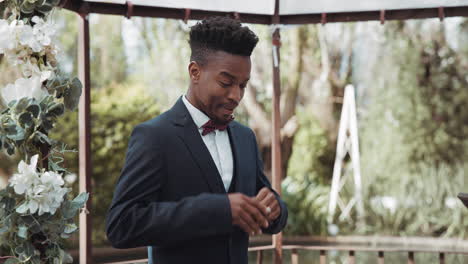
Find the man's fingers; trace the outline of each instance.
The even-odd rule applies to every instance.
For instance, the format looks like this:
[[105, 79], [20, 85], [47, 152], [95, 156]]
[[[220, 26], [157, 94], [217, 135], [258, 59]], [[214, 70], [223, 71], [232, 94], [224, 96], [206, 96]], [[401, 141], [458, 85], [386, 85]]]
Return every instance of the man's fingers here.
[[261, 231], [260, 227], [258, 224], [251, 215], [243, 210], [240, 214], [241, 219], [248, 225], [249, 230], [248, 234], [253, 235], [258, 232]]
[[256, 198], [258, 201], [262, 201], [268, 194], [270, 190], [267, 188], [265, 187], [261, 189], [257, 195]]
[[267, 216], [268, 214], [266, 207], [266, 205], [262, 204], [257, 198], [253, 198], [247, 197], [248, 198], [248, 202], [254, 207], [258, 209], [264, 216]]
[[246, 202], [245, 207], [244, 209], [255, 219], [259, 226], [262, 226], [266, 228], [268, 225], [268, 220], [266, 216], [260, 209], [261, 205], [253, 199], [247, 198]]
[[279, 217], [281, 210], [279, 206], [278, 206], [274, 209], [272, 209], [272, 212], [268, 217], [270, 221], [274, 221], [275, 220]]
[[241, 218], [239, 218], [238, 221], [237, 225], [248, 234], [251, 235], [253, 231], [247, 223]]
[[274, 204], [274, 203], [276, 200], [276, 199], [275, 195], [271, 192], [261, 201], [261, 205], [262, 204], [266, 206], [268, 206], [272, 209], [274, 208], [272, 208]]

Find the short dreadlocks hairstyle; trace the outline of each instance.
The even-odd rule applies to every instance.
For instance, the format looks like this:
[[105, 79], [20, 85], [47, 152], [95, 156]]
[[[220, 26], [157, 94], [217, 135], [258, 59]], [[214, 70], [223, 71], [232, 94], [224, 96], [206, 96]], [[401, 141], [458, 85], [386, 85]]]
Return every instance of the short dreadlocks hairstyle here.
[[240, 22], [234, 19], [227, 17], [222, 17], [218, 16], [202, 20], [195, 25], [191, 27], [189, 43], [191, 50], [191, 55], [190, 60], [195, 61], [203, 65], [207, 62], [207, 58], [211, 52], [218, 51], [223, 51], [235, 55], [250, 56], [258, 41], [258, 37], [247, 26], [242, 26]]

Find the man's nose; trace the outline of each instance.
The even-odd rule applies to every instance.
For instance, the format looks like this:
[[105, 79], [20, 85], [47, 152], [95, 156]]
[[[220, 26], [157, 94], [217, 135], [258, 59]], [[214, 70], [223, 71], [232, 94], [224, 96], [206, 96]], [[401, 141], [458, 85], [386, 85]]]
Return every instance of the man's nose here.
[[239, 86], [233, 86], [233, 87], [230, 91], [229, 95], [229, 99], [230, 99], [236, 102], [237, 103], [239, 103], [242, 98], [242, 88]]

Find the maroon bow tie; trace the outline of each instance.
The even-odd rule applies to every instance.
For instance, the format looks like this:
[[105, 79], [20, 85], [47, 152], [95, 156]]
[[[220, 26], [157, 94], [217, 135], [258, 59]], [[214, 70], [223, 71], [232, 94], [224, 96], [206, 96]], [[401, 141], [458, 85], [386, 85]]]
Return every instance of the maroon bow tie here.
[[232, 115], [231, 118], [226, 124], [218, 124], [216, 123], [212, 120], [211, 119], [202, 126], [203, 130], [202, 132], [202, 136], [204, 136], [216, 130], [223, 131], [227, 128], [228, 125], [234, 118]]

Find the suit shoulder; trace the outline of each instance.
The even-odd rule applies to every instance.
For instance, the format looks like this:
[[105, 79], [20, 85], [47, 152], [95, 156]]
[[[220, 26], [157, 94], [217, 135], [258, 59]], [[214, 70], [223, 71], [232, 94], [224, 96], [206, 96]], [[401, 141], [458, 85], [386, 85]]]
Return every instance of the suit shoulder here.
[[169, 124], [170, 120], [168, 116], [169, 112], [167, 111], [151, 119], [140, 123], [135, 126], [135, 128], [138, 127], [153, 129], [161, 129], [165, 128]]
[[236, 121], [231, 121], [235, 123], [234, 124], [242, 134], [252, 136], [255, 138], [255, 134], [254, 132], [251, 128]]
[[163, 138], [171, 134], [170, 127], [170, 120], [168, 117], [168, 113], [167, 111], [149, 120], [140, 123], [134, 126], [132, 133], [132, 135], [138, 135], [143, 137], [147, 140], [152, 141], [150, 142], [160, 141], [160, 138]]

